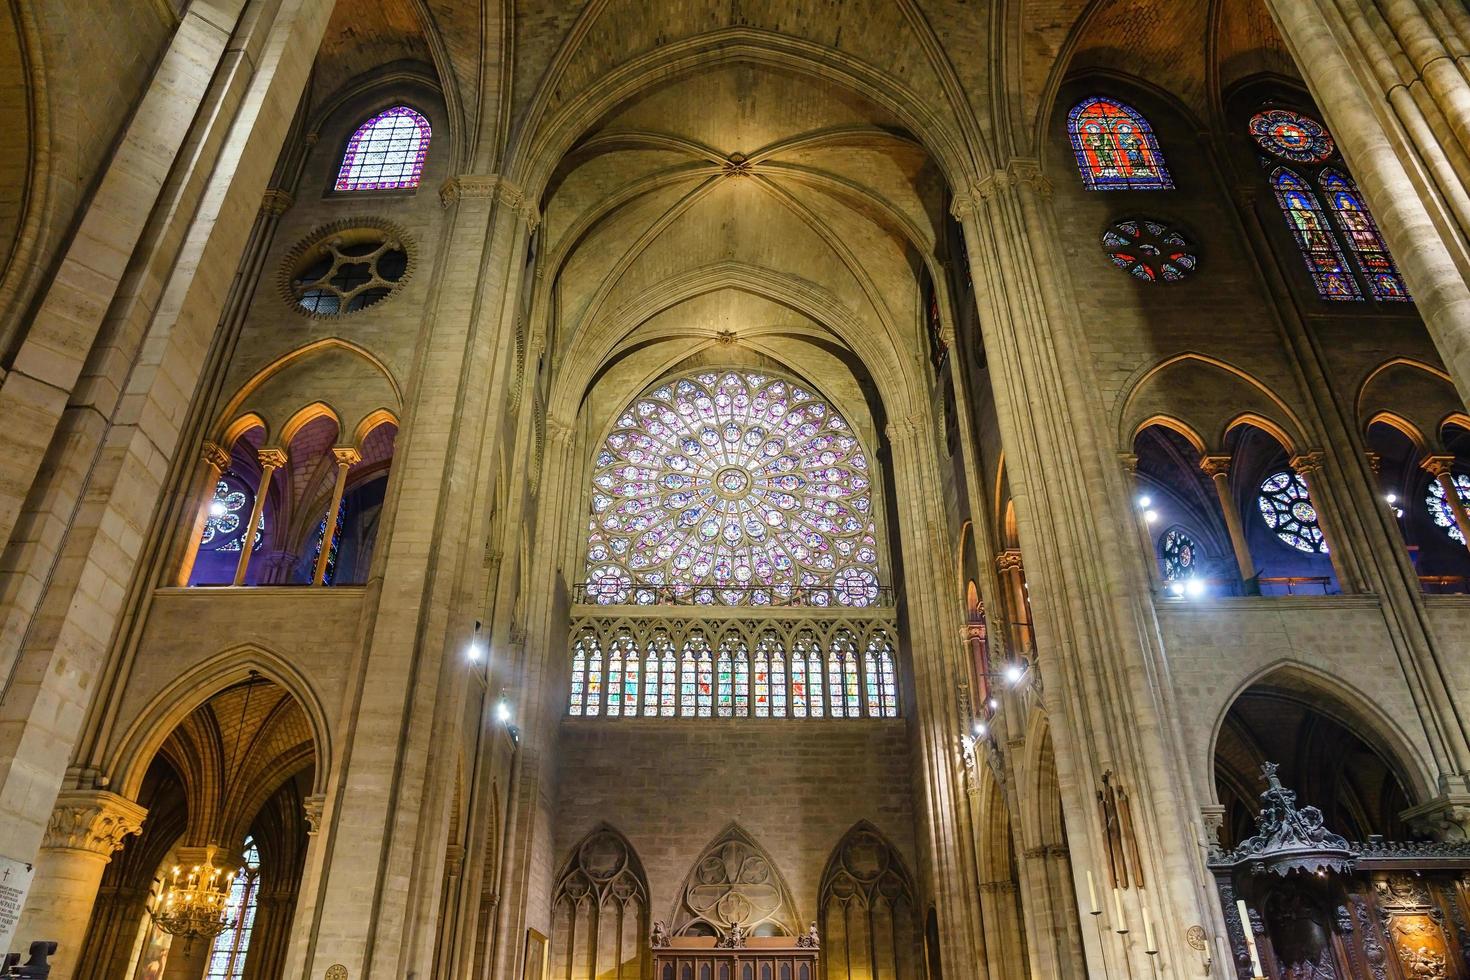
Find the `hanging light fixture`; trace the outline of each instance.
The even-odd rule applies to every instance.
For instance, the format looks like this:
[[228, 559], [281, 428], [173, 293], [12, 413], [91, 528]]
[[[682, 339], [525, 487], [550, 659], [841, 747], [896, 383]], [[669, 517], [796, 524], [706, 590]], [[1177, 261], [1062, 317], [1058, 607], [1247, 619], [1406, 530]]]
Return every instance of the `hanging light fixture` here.
[[[172, 868], [170, 877], [148, 907], [150, 917], [157, 928], [169, 935], [184, 938], [186, 951], [195, 939], [210, 940], [236, 924], [229, 916], [228, 902], [237, 871], [226, 871], [214, 863], [214, 856], [220, 849], [213, 842], [205, 848], [205, 862], [185, 870], [177, 865]], [[239, 749], [247, 719], [251, 694], [259, 675], [252, 669], [247, 683], [231, 761], [231, 771], [221, 798], [227, 800], [240, 766]]]

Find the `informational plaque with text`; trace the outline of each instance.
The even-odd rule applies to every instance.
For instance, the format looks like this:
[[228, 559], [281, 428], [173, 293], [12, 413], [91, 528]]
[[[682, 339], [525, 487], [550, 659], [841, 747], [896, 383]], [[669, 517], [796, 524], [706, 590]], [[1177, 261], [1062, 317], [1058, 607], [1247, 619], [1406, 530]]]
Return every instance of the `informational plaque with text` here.
[[21, 911], [32, 876], [32, 870], [29, 864], [0, 855], [0, 954], [11, 951], [25, 952], [14, 948], [16, 930]]

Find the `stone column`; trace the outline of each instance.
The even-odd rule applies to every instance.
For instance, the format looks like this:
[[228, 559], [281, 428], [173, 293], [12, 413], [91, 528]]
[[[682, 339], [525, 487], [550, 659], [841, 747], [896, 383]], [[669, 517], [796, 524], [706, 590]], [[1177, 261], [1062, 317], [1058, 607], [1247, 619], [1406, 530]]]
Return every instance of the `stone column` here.
[[1419, 461], [1419, 466], [1433, 476], [1444, 495], [1447, 503], [1450, 507], [1457, 526], [1461, 533], [1462, 539], [1470, 549], [1470, 519], [1455, 484], [1453, 472], [1454, 456], [1430, 454]]
[[1287, 462], [1307, 486], [1309, 497], [1328, 547], [1328, 555], [1331, 561], [1341, 590], [1345, 592], [1362, 592], [1361, 583], [1352, 575], [1352, 570], [1345, 560], [1346, 540], [1340, 533], [1332, 498], [1325, 483], [1325, 457], [1321, 451], [1307, 451], [1293, 457]]
[[1028, 596], [1021, 552], [1017, 549], [1008, 549], [996, 557], [996, 566], [1010, 605], [1009, 620], [1015, 630], [1014, 643], [1014, 654], [1031, 661], [1034, 651], [1034, 647]]
[[[201, 498], [193, 525], [189, 533], [186, 557], [180, 568], [176, 584], [182, 587], [188, 585], [197, 556], [206, 523], [209, 517], [216, 487], [220, 478], [228, 468], [231, 459], [229, 451], [211, 441], [205, 441], [201, 455], [202, 470], [199, 476], [196, 494]], [[247, 530], [246, 540], [251, 538]]]
[[52, 962], [51, 980], [69, 980], [73, 976], [106, 864], [129, 836], [140, 832], [147, 812], [142, 806], [109, 791], [70, 790], [59, 795], [35, 863], [32, 882], [17, 930], [17, 949], [34, 940], [54, 940], [59, 944]]
[[1464, 149], [1442, 117], [1429, 119], [1411, 89], [1423, 92], [1423, 80], [1406, 80], [1395, 68], [1405, 53], [1382, 25], [1379, 9], [1391, 0], [1265, 0], [1343, 155], [1364, 194], [1463, 401], [1470, 405], [1470, 253], [1466, 237], [1470, 224], [1470, 199], [1465, 192]]
[[[1163, 586], [1155, 542], [1146, 517], [1146, 509], [1139, 505], [1132, 509], [1139, 536], [1145, 566], [1150, 586], [1155, 592]], [[1128, 484], [1135, 494], [1135, 503], [1142, 492], [1137, 479], [1137, 470], [1138, 458], [1135, 453], [1120, 454], [1120, 460]]]
[[330, 553], [331, 537], [334, 533], [337, 517], [341, 507], [348, 473], [351, 467], [361, 461], [361, 454], [353, 447], [339, 447], [332, 450], [338, 469], [331, 503], [326, 515], [325, 531], [321, 551], [317, 559], [312, 578], [312, 585], [323, 585]]
[[254, 550], [252, 546], [255, 530], [259, 525], [270, 489], [273, 476], [276, 470], [286, 465], [287, 457], [285, 451], [274, 448], [262, 448], [257, 455], [262, 468], [251, 514], [242, 539], [241, 553], [233, 581], [234, 586], [244, 586], [248, 568]]
[[1204, 455], [1200, 461], [1200, 467], [1213, 483], [1231, 541], [1237, 566], [1242, 582], [1249, 582], [1256, 574], [1246, 538], [1240, 513], [1229, 484], [1229, 468], [1232, 458], [1227, 455]]

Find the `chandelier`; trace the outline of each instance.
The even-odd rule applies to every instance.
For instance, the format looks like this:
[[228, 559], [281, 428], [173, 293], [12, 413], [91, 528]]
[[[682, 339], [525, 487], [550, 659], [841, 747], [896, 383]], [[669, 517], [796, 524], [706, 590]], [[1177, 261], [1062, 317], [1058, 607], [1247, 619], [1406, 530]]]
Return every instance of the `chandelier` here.
[[173, 866], [170, 879], [148, 910], [155, 925], [169, 935], [183, 937], [187, 945], [197, 938], [212, 939], [225, 930], [233, 927], [234, 923], [228, 916], [228, 900], [236, 872], [226, 872], [213, 864], [214, 847], [209, 847], [204, 865], [193, 866], [186, 874], [180, 866]]
[[[237, 871], [226, 872], [215, 864], [214, 856], [220, 849], [213, 842], [205, 848], [204, 864], [192, 866], [186, 874], [180, 866], [173, 866], [170, 878], [147, 910], [157, 928], [170, 935], [184, 938], [187, 949], [197, 937], [212, 940], [223, 931], [234, 927], [235, 921], [230, 918], [228, 904]], [[231, 771], [220, 798], [223, 802], [231, 798], [230, 791], [240, 768], [240, 746], [246, 723], [251, 693], [260, 674], [251, 669], [246, 686], [231, 759]]]

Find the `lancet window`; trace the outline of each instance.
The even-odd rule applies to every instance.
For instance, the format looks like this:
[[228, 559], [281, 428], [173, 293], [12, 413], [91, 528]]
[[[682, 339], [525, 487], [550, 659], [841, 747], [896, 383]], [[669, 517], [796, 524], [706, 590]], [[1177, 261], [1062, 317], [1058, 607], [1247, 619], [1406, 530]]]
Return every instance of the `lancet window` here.
[[260, 853], [252, 837], [245, 839], [244, 866], [233, 880], [227, 900], [227, 919], [233, 924], [217, 935], [212, 944], [205, 980], [238, 980], [242, 977], [256, 912], [260, 877]]
[[1083, 100], [1072, 109], [1068, 118], [1069, 136], [1085, 186], [1091, 190], [1166, 190], [1174, 187], [1157, 140], [1147, 120], [1132, 107], [1111, 98], [1095, 96]]
[[419, 185], [430, 142], [432, 127], [423, 115], [406, 106], [394, 106], [375, 115], [362, 124], [352, 135], [345, 150], [335, 187], [337, 191], [413, 189]]

